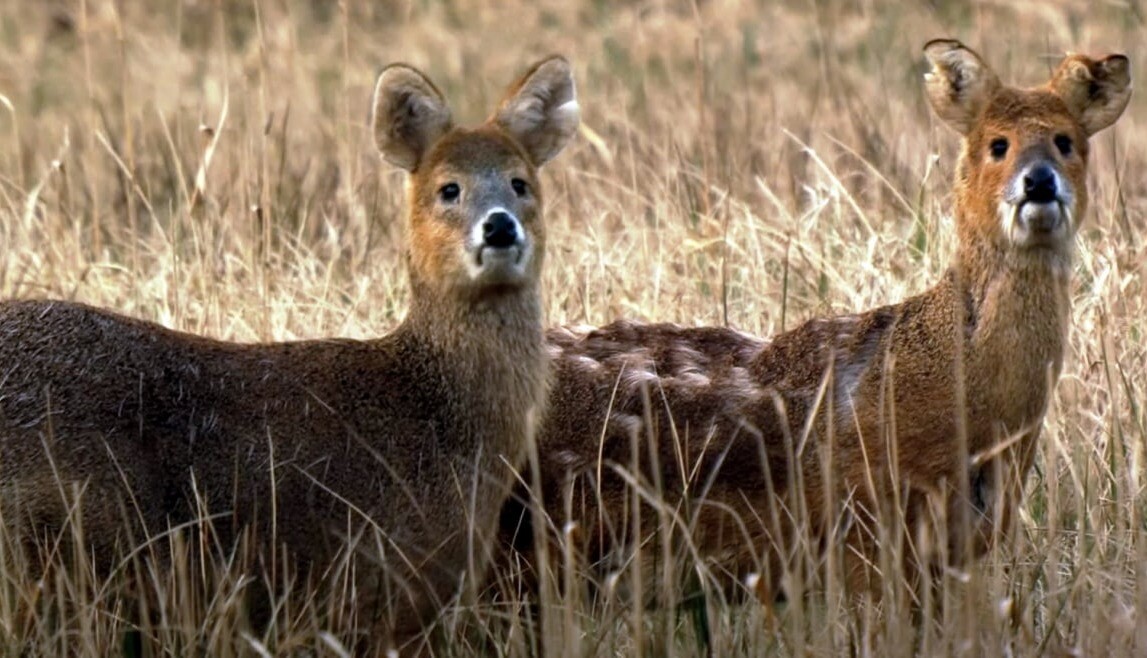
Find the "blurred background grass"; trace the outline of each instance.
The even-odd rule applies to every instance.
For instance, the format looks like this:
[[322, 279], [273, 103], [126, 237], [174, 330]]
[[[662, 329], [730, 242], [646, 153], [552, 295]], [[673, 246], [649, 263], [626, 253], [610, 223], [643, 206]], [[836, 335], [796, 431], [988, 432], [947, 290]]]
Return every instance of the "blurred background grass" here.
[[[566, 2], [215, 0], [26, 2], [0, 1], [0, 296], [72, 298], [211, 336], [245, 341], [333, 335], [370, 338], [395, 326], [405, 307], [401, 176], [376, 157], [365, 119], [375, 74], [386, 62], [405, 61], [421, 68], [442, 88], [461, 122], [483, 119], [510, 80], [537, 57], [558, 51], [574, 61], [584, 121], [582, 135], [546, 171], [550, 246], [545, 276], [549, 322], [600, 324], [619, 317], [732, 326], [767, 336], [817, 314], [852, 311], [894, 301], [930, 285], [944, 268], [955, 239], [947, 209], [958, 138], [929, 114], [921, 87], [921, 45], [931, 37], [954, 36], [977, 48], [1006, 82], [1040, 84], [1065, 51], [1128, 53], [1134, 76], [1147, 69], [1147, 19], [1140, 2], [890, 2], [827, 0], [768, 2]], [[1124, 654], [1147, 649], [1144, 523], [1144, 268], [1144, 96], [1139, 94], [1115, 128], [1092, 139], [1091, 206], [1079, 238], [1070, 351], [1030, 483], [1017, 545], [982, 565], [984, 609], [968, 612], [992, 629], [940, 645], [938, 652]], [[782, 618], [782, 641], [764, 632], [758, 612], [735, 610], [717, 630], [717, 650], [835, 653], [813, 611]], [[576, 645], [583, 654], [609, 655], [635, 649], [592, 614], [583, 630], [597, 641]], [[492, 647], [513, 655], [531, 642], [510, 632]], [[663, 651], [690, 654], [695, 645], [669, 642]], [[213, 653], [240, 650], [223, 639]]]

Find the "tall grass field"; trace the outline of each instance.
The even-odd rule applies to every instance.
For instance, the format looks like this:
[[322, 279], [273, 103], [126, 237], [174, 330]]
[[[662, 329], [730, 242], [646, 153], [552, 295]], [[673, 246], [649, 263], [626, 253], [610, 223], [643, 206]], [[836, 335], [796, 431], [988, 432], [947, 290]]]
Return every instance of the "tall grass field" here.
[[[816, 316], [861, 311], [921, 292], [939, 278], [956, 246], [950, 192], [960, 137], [931, 113], [924, 95], [922, 45], [933, 37], [956, 37], [978, 50], [1006, 83], [1041, 84], [1066, 51], [1128, 54], [1134, 78], [1147, 71], [1147, 8], [1139, 0], [1016, 2], [820, 0], [666, 2], [410, 0], [5, 0], [0, 3], [0, 297], [73, 299], [194, 333], [242, 342], [325, 337], [371, 338], [393, 329], [406, 309], [403, 173], [380, 160], [366, 120], [376, 74], [387, 62], [410, 62], [438, 84], [463, 125], [484, 119], [512, 78], [541, 56], [561, 52], [574, 66], [582, 115], [578, 137], [544, 172], [549, 237], [543, 284], [548, 324], [601, 325], [618, 318], [730, 327], [767, 337]], [[1139, 94], [1116, 125], [1091, 139], [1090, 208], [1076, 240], [1069, 343], [1012, 539], [968, 567], [943, 574], [924, 613], [891, 583], [879, 605], [857, 606], [828, 580], [776, 604], [685, 585], [700, 561], [656, 565], [669, 572], [664, 606], [636, 600], [620, 587], [590, 587], [576, 556], [550, 561], [549, 587], [527, 595], [515, 566], [500, 561], [490, 579], [469, 583], [426, 632], [438, 656], [1147, 656], [1147, 410], [1147, 231], [1147, 94]], [[351, 654], [347, 614], [286, 600], [266, 628], [249, 624], [243, 604], [251, 573], [176, 529], [109, 576], [90, 569], [78, 526], [45, 572], [30, 567], [15, 538], [0, 530], [0, 656], [341, 656]]]

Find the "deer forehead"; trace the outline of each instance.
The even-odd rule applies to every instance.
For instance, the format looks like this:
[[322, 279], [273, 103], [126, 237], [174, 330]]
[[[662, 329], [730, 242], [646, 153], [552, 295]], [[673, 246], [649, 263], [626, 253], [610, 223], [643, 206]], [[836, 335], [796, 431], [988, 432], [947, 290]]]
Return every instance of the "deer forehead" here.
[[499, 130], [485, 126], [474, 130], [457, 129], [442, 138], [431, 150], [413, 180], [414, 185], [426, 184], [437, 185], [443, 178], [466, 176], [489, 177], [493, 175], [515, 176], [533, 180], [536, 172], [521, 147], [508, 136]]
[[1059, 133], [1065, 133], [1077, 141], [1084, 142], [1085, 138], [1079, 120], [1072, 114], [1059, 96], [1045, 89], [1023, 90], [1006, 88], [999, 91], [987, 106], [970, 142], [980, 139], [991, 139], [998, 135], [1006, 135], [1015, 139], [1035, 141], [1045, 139]]

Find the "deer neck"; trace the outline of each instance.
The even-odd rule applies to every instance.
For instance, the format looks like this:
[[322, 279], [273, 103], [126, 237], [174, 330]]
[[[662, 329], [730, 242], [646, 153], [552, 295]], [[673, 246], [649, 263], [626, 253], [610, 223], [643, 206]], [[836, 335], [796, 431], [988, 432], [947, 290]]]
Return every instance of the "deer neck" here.
[[1046, 249], [1022, 251], [1002, 248], [988, 240], [964, 239], [953, 263], [948, 277], [965, 306], [965, 345], [969, 382], [976, 382], [976, 390], [969, 390], [970, 400], [998, 409], [999, 417], [1008, 432], [1020, 431], [1043, 415], [1051, 387], [1062, 369], [1070, 311], [1069, 285], [1072, 257], [1069, 249], [1054, 251]]
[[[498, 427], [498, 441], [521, 441], [521, 433], [531, 431], [548, 393], [548, 356], [545, 348], [542, 324], [543, 316], [538, 288], [535, 284], [512, 290], [505, 290], [478, 298], [452, 299], [435, 291], [413, 289], [411, 307], [401, 329], [409, 338], [425, 346], [448, 377], [454, 390], [459, 391], [458, 403], [472, 408], [464, 411], [467, 417], [484, 418]], [[520, 452], [516, 446], [507, 446], [511, 453]]]
[[524, 357], [536, 351], [543, 351], [542, 313], [540, 296], [537, 285], [501, 290], [480, 296], [466, 297], [451, 296], [436, 289], [423, 289], [415, 283], [412, 293], [411, 306], [404, 324], [417, 328], [427, 341], [446, 352], [460, 356], [469, 353], [480, 359], [506, 362], [505, 353]]

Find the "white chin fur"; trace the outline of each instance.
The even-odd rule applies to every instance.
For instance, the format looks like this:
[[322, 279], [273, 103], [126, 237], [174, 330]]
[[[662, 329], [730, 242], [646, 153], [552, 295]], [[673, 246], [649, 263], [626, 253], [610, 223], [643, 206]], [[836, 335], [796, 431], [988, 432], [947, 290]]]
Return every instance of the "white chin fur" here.
[[1001, 202], [997, 210], [1002, 229], [1011, 244], [1020, 247], [1058, 247], [1066, 245], [1070, 239], [1074, 222], [1070, 208], [1061, 202], [1056, 202], [1045, 204], [1023, 203], [1016, 205], [1006, 202]]
[[532, 256], [532, 250], [528, 242], [513, 247], [502, 249], [497, 249], [489, 247], [479, 247], [468, 254], [468, 271], [471, 281], [478, 283], [511, 283], [523, 279], [527, 272], [527, 267]]

